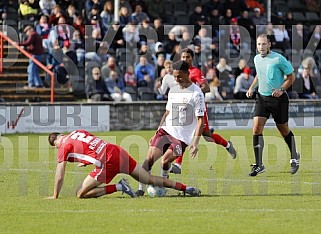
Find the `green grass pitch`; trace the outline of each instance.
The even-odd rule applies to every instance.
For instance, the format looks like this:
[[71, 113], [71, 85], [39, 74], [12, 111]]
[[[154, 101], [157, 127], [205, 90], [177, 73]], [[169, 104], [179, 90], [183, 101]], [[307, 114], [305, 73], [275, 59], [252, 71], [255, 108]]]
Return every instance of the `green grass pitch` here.
[[[184, 197], [171, 189], [164, 198], [151, 198], [145, 195], [143, 198], [133, 199], [119, 192], [96, 199], [76, 199], [75, 192], [77, 187], [93, 167], [77, 168], [76, 164], [68, 163], [63, 190], [58, 200], [44, 200], [47, 196], [52, 195], [53, 189], [56, 150], [50, 147], [47, 142], [47, 135], [31, 134], [2, 135], [0, 146], [0, 233], [172, 233], [310, 233], [321, 233], [321, 129], [293, 129], [296, 139], [298, 151], [301, 152], [301, 165], [297, 175], [289, 174], [289, 154], [286, 144], [278, 134], [277, 130], [273, 128], [264, 130], [265, 144], [263, 160], [267, 171], [254, 178], [247, 176], [251, 169], [249, 165], [254, 162], [251, 130], [216, 131], [221, 135], [232, 140], [238, 152], [237, 160], [231, 159], [226, 150], [219, 146], [201, 141], [199, 155], [193, 160], [187, 152], [184, 156], [182, 175], [170, 175], [170, 178], [202, 189], [202, 197]], [[141, 163], [145, 157], [149, 140], [156, 131], [121, 131], [117, 132], [95, 133], [103, 138], [119, 145], [129, 151], [131, 155]], [[126, 175], [119, 175], [112, 182], [117, 182], [123, 177], [129, 178], [131, 186], [136, 190], [138, 183]], [[153, 174], [159, 174], [159, 162], [153, 167]]]

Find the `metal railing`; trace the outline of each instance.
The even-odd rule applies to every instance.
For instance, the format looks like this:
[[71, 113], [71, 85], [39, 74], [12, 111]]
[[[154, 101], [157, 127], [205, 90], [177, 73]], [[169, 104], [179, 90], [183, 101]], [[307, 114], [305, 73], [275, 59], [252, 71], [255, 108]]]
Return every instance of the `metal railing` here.
[[51, 71], [44, 65], [36, 59], [29, 53], [21, 47], [18, 44], [18, 43], [12, 40], [6, 35], [4, 33], [0, 31], [0, 71], [1, 75], [3, 72], [4, 52], [4, 40], [7, 41], [14, 47], [23, 54], [30, 59], [48, 74], [51, 78], [51, 86], [50, 103], [54, 103], [54, 89], [55, 77], [55, 73], [54, 73]]

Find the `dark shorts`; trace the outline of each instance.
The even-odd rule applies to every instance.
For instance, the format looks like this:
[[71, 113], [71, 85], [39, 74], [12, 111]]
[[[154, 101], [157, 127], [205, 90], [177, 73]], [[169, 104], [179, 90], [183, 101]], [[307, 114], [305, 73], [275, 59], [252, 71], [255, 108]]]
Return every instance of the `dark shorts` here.
[[283, 95], [279, 97], [265, 96], [258, 94], [256, 100], [255, 107], [254, 116], [257, 116], [269, 118], [271, 114], [273, 118], [276, 124], [283, 124], [287, 122], [288, 122], [289, 116], [288, 109], [289, 111], [289, 99], [287, 93], [284, 93]]
[[187, 146], [187, 144], [175, 138], [168, 134], [165, 130], [161, 128], [157, 131], [150, 144], [150, 146], [153, 146], [158, 148], [162, 150], [163, 152], [163, 154], [169, 149], [173, 150], [174, 156], [180, 156], [184, 153]]

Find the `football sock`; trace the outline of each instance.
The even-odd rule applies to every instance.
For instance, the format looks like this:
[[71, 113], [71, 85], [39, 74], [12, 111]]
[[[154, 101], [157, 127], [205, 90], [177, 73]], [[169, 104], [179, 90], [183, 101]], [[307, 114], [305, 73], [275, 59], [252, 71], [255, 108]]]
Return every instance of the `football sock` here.
[[178, 155], [175, 161], [176, 166], [177, 165], [181, 165], [182, 164], [182, 160], [183, 156], [180, 155], [179, 157]]
[[170, 170], [164, 170], [162, 167], [161, 169], [161, 176], [165, 178], [169, 178], [169, 174]]
[[[139, 182], [139, 185], [138, 190], [144, 191], [144, 193], [146, 189], [146, 185], [142, 183]], [[148, 171], [149, 174], [151, 174], [151, 171]]]
[[116, 183], [116, 187], [117, 191], [122, 191], [122, 185], [118, 183], [117, 185]]
[[297, 158], [296, 147], [294, 135], [293, 134], [291, 130], [288, 135], [284, 137], [284, 139], [286, 143], [287, 144], [291, 154], [291, 159], [295, 159]]
[[187, 187], [185, 187], [187, 186], [179, 182], [176, 182], [174, 189], [181, 191], [185, 191]]
[[115, 184], [111, 185], [109, 185], [105, 186], [106, 195], [107, 194], [109, 194], [114, 193], [114, 192], [122, 190], [123, 189], [118, 190], [117, 186], [118, 184], [117, 185]]
[[261, 166], [262, 164], [262, 158], [263, 154], [264, 142], [263, 135], [261, 134], [257, 135], [253, 135], [253, 144], [255, 157], [256, 163], [256, 165]]
[[213, 135], [212, 133], [212, 138], [216, 144], [224, 146], [226, 148], [228, 144], [228, 142], [223, 138], [219, 135], [214, 133]]

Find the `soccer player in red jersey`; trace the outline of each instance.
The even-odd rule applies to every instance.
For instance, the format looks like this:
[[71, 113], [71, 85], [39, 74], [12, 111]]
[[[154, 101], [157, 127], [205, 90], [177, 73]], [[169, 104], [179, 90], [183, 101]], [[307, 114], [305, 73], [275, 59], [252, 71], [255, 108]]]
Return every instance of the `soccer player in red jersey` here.
[[[194, 56], [194, 52], [190, 48], [186, 48], [182, 50], [181, 51], [181, 60], [185, 61], [189, 64], [190, 68], [189, 67], [190, 78], [192, 82], [198, 85], [201, 89], [203, 93], [206, 93], [210, 91], [210, 89], [208, 83], [206, 79], [203, 75], [200, 69], [192, 65]], [[207, 109], [207, 104], [206, 106], [206, 110], [204, 116], [204, 127], [202, 135], [206, 141], [215, 143], [221, 145], [226, 148], [229, 153], [233, 159], [235, 159], [237, 154], [232, 142], [226, 140], [221, 136], [218, 134], [214, 133], [213, 134], [209, 128]], [[179, 156], [178, 156], [175, 162], [172, 166], [171, 172], [177, 174], [181, 174], [181, 169], [182, 159], [183, 155]]]
[[[85, 166], [93, 164], [96, 168], [86, 177], [77, 193], [77, 198], [91, 198], [113, 193], [117, 191], [121, 191], [132, 197], [136, 197], [135, 193], [128, 184], [125, 179], [120, 180], [117, 184], [109, 184], [110, 182], [117, 174], [122, 173], [128, 174], [136, 180], [145, 184], [150, 184], [163, 187], [172, 188], [176, 190], [183, 191], [189, 194], [189, 190], [195, 190], [196, 188], [187, 187], [186, 185], [161, 177], [151, 175], [139, 165], [125, 150], [118, 146], [105, 141], [84, 130], [77, 130], [72, 132], [68, 135], [64, 135], [60, 133], [51, 133], [48, 138], [49, 144], [58, 148], [56, 174], [55, 173], [54, 194], [47, 199], [57, 199], [63, 186], [66, 166], [67, 162], [78, 162], [79, 167]], [[99, 186], [105, 182], [106, 186]]]

